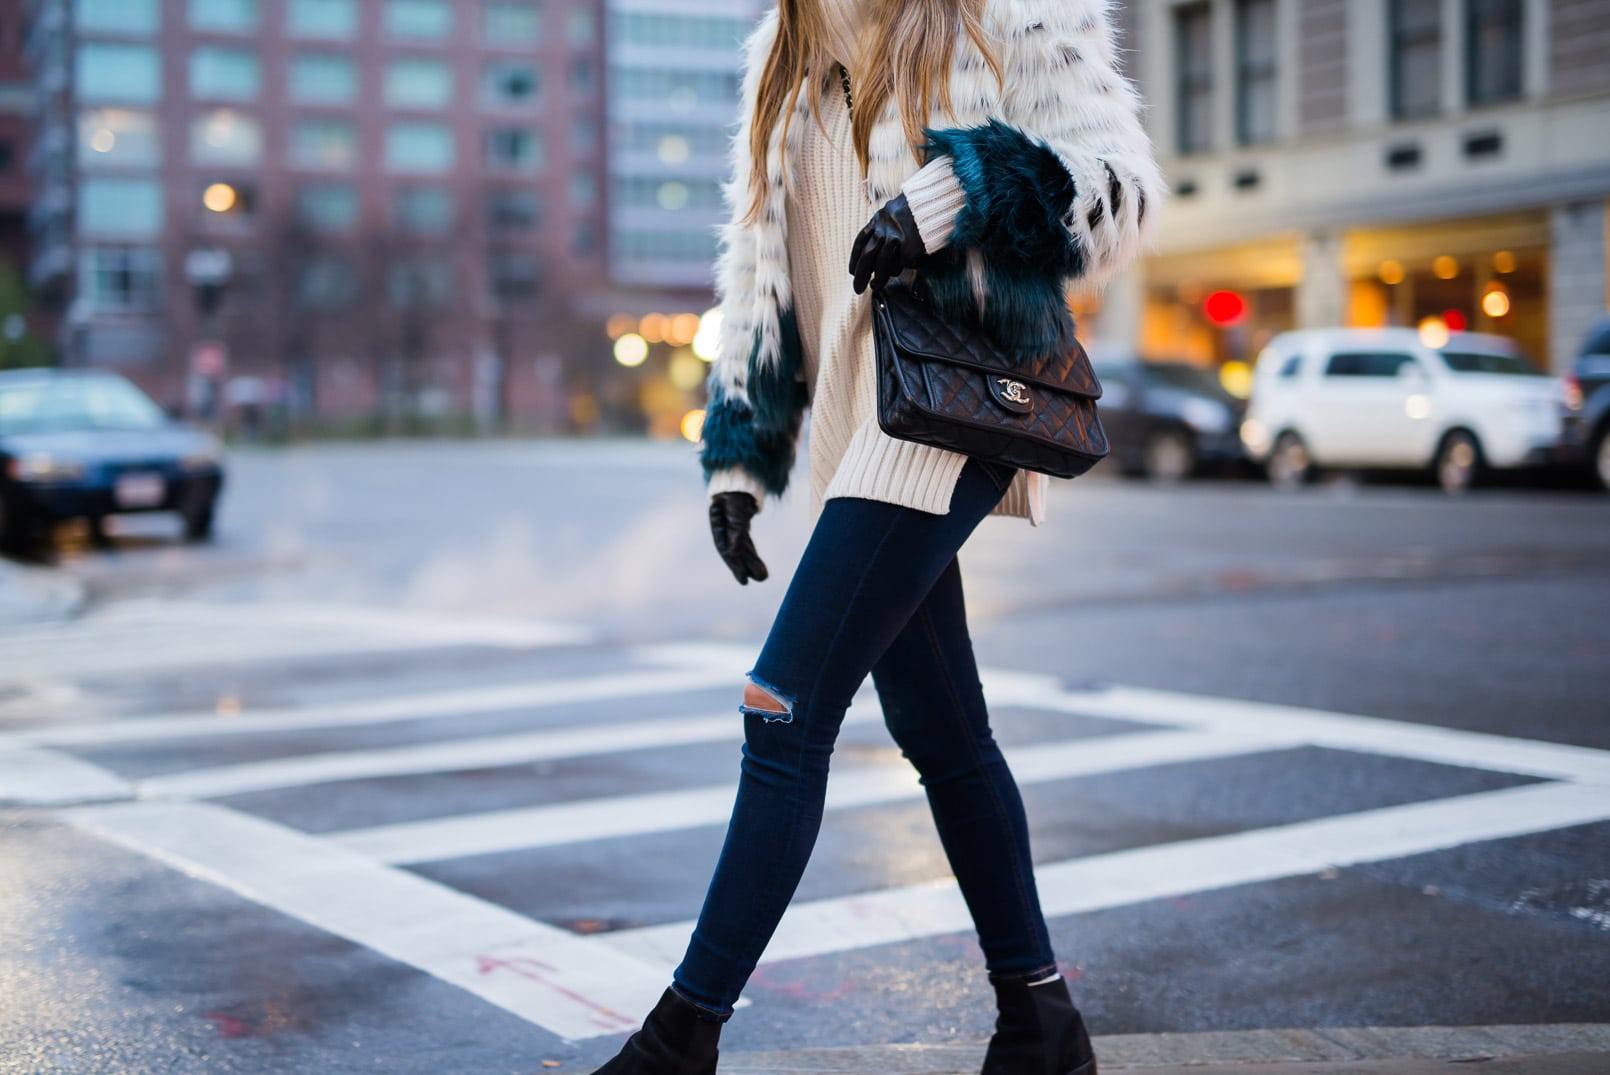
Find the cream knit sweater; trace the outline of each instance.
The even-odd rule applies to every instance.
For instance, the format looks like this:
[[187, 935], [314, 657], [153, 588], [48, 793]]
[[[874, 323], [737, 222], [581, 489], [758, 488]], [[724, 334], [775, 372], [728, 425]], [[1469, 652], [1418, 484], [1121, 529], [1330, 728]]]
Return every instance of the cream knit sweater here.
[[[792, 165], [794, 184], [787, 197], [788, 260], [811, 409], [808, 452], [813, 510], [832, 497], [852, 497], [892, 503], [934, 514], [946, 514], [966, 456], [889, 437], [878, 428], [870, 294], [855, 295], [848, 267], [853, 242], [878, 206], [868, 201], [852, 139], [850, 113], [835, 83], [821, 102], [821, 125], [809, 122]], [[919, 169], [902, 187], [929, 252], [946, 246], [965, 198], [947, 157]], [[1045, 475], [1019, 472], [995, 513], [1043, 521], [1048, 482]], [[708, 492], [744, 491], [764, 504], [764, 489], [742, 469], [712, 474]], [[864, 0], [816, 0], [829, 8], [828, 21], [837, 28], [860, 27]], [[833, 46], [844, 55], [853, 51], [853, 39], [846, 33]]]

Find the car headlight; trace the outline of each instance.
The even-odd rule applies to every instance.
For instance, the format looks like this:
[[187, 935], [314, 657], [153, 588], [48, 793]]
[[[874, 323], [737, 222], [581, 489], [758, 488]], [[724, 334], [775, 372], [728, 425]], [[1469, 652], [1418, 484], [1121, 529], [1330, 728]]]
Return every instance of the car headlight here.
[[10, 463], [8, 469], [10, 476], [15, 480], [25, 482], [58, 482], [79, 480], [84, 476], [87, 468], [84, 462], [43, 453], [36, 453], [31, 455], [15, 458]]
[[218, 465], [221, 459], [222, 451], [220, 443], [215, 439], [209, 438], [204, 444], [184, 455], [180, 461], [182, 469], [191, 471], [212, 469]]
[[1268, 431], [1263, 424], [1255, 419], [1248, 418], [1242, 425], [1240, 429], [1240, 436], [1242, 441], [1249, 453], [1256, 457], [1260, 457], [1269, 450], [1271, 443]]
[[1212, 434], [1220, 434], [1228, 431], [1232, 424], [1232, 415], [1229, 408], [1220, 403], [1205, 399], [1193, 398], [1185, 400], [1180, 409], [1181, 417], [1185, 423], [1198, 432]]

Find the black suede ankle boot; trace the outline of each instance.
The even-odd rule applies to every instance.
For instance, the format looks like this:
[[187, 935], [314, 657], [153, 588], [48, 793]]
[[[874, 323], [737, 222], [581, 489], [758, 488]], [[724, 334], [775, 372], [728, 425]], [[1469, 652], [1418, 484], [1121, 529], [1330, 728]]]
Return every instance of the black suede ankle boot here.
[[632, 1035], [617, 1056], [597, 1071], [593, 1075], [715, 1075], [718, 1055], [717, 1045], [722, 1023], [706, 1018], [697, 1008], [669, 987], [646, 1019], [642, 1029]]
[[999, 1010], [996, 1028], [986, 1054], [981, 1075], [1097, 1075], [1097, 1064], [1081, 1015], [1074, 1006], [1064, 980], [1060, 977], [1034, 986], [1023, 982], [993, 982]]

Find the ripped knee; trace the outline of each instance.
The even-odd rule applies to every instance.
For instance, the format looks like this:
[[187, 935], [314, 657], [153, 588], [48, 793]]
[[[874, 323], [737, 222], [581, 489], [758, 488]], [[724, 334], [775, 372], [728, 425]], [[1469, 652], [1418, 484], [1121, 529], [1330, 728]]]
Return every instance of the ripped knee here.
[[794, 699], [788, 697], [781, 692], [757, 679], [751, 674], [747, 680], [740, 712], [746, 715], [760, 716], [766, 723], [790, 723], [793, 719]]

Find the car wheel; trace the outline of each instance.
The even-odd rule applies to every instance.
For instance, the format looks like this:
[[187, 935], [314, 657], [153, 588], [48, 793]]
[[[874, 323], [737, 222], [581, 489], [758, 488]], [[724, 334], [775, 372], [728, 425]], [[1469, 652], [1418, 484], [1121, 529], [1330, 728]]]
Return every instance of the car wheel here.
[[1479, 444], [1472, 433], [1457, 429], [1445, 436], [1438, 450], [1434, 463], [1435, 476], [1440, 487], [1448, 494], [1455, 495], [1465, 492], [1476, 482], [1481, 465], [1481, 456]]
[[216, 499], [210, 499], [193, 506], [186, 507], [181, 513], [184, 526], [184, 538], [188, 543], [202, 543], [210, 541], [214, 534], [215, 509]]
[[1282, 489], [1295, 488], [1307, 483], [1311, 479], [1313, 471], [1312, 460], [1305, 443], [1299, 435], [1289, 430], [1278, 436], [1266, 466], [1267, 475], [1272, 485]]
[[1598, 429], [1591, 442], [1589, 458], [1592, 462], [1594, 476], [1602, 490], [1610, 490], [1610, 424], [1605, 424]]
[[1188, 435], [1178, 430], [1165, 430], [1153, 434], [1147, 441], [1144, 450], [1144, 473], [1150, 480], [1165, 483], [1175, 483], [1190, 477], [1194, 471], [1196, 463], [1194, 446]]

